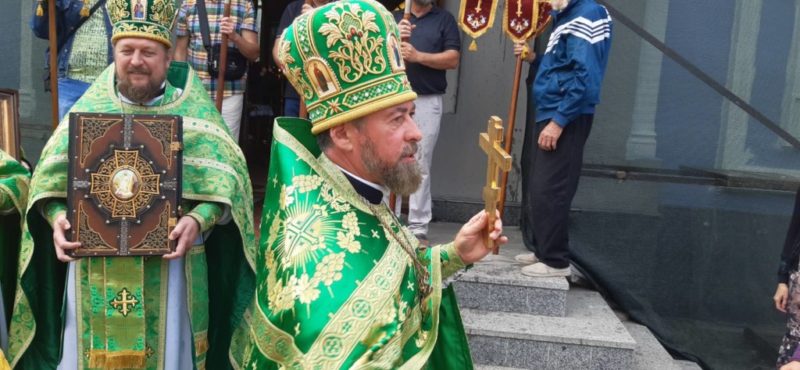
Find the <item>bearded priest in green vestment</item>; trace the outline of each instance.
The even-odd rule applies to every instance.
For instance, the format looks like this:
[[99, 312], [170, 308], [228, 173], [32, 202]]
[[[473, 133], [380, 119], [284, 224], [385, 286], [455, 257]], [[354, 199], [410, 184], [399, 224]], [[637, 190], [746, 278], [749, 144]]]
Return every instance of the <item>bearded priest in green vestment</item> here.
[[[457, 234], [454, 242], [425, 249], [394, 216], [382, 199], [388, 190], [404, 196], [413, 192], [421, 181], [415, 155], [421, 135], [413, 119], [415, 93], [410, 89], [400, 51], [399, 33], [393, 15], [373, 0], [336, 1], [298, 17], [282, 36], [278, 48], [285, 75], [304, 98], [310, 119], [278, 118], [274, 128], [267, 193], [261, 227], [261, 241], [256, 259], [257, 294], [234, 338], [230, 353], [237, 369], [332, 369], [351, 368], [372, 369], [471, 368], [467, 344], [452, 294], [443, 293], [442, 280], [489, 253], [484, 243], [489, 220], [483, 212], [473, 217]], [[432, 354], [444, 339], [448, 341], [446, 362], [431, 363]], [[501, 244], [506, 242], [499, 219], [487, 235]]]
[[252, 194], [245, 159], [195, 73], [184, 63], [170, 63], [170, 26], [175, 13], [173, 0], [135, 0], [143, 5], [142, 12], [134, 12], [132, 0], [108, 0], [108, 13], [114, 25], [112, 40], [115, 63], [108, 67], [70, 111], [79, 112], [183, 115], [183, 153], [182, 214], [169, 238], [178, 242], [175, 252], [162, 257], [98, 257], [73, 260], [64, 251], [80, 246], [64, 238], [71, 226], [66, 219], [68, 120], [63, 120], [47, 143], [32, 179], [19, 262], [19, 283], [10, 329], [9, 362], [18, 369], [167, 369], [230, 369], [228, 353], [232, 333], [253, 297], [255, 243], [252, 216]]
[[[0, 150], [0, 354], [8, 348], [7, 327], [14, 299], [17, 271], [16, 267], [20, 243], [22, 214], [24, 214], [28, 191], [30, 174], [28, 168], [4, 151]], [[0, 359], [0, 370], [4, 361]]]

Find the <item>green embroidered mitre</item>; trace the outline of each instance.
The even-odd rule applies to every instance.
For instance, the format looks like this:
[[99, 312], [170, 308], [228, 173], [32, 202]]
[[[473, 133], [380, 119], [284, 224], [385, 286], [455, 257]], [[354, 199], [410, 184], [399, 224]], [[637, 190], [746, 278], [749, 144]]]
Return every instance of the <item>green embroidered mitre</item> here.
[[171, 48], [171, 28], [176, 14], [174, 0], [108, 0], [107, 7], [110, 20], [113, 25], [112, 43], [115, 43], [118, 39], [126, 37], [135, 37], [144, 38], [160, 42]]
[[285, 31], [280, 41], [279, 58], [285, 67], [284, 72], [291, 84], [304, 97], [309, 117], [313, 125], [312, 132], [317, 134], [339, 124], [354, 120], [369, 114], [395, 105], [416, 99], [416, 94], [412, 91], [406, 75], [404, 62], [400, 51], [399, 30], [392, 14], [379, 3], [371, 0], [345, 0], [331, 3], [313, 10], [297, 18]]

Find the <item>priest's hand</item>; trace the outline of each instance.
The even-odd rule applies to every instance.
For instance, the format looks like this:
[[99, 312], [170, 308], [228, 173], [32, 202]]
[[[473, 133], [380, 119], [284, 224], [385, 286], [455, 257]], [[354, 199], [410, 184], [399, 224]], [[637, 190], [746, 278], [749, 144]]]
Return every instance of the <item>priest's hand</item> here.
[[67, 220], [65, 212], [61, 212], [56, 217], [52, 225], [53, 231], [53, 238], [56, 255], [59, 261], [66, 262], [74, 261], [75, 259], [67, 255], [65, 251], [77, 248], [81, 246], [81, 242], [71, 242], [66, 239], [65, 235], [65, 231], [71, 228], [69, 221]]
[[555, 151], [557, 146], [557, 142], [563, 130], [563, 128], [554, 121], [551, 120], [545, 127], [541, 132], [538, 139], [538, 144], [541, 149], [545, 151]]
[[788, 285], [784, 283], [779, 283], [773, 298], [775, 305], [776, 309], [782, 312], [786, 313], [786, 307], [788, 296]]
[[184, 256], [189, 249], [190, 249], [197, 238], [200, 227], [198, 222], [190, 216], [182, 216], [179, 220], [175, 227], [169, 236], [169, 240], [177, 240], [177, 245], [175, 251], [171, 253], [163, 255], [163, 259], [175, 259]]
[[[485, 239], [487, 230], [488, 217], [485, 211], [481, 211], [464, 224], [456, 236], [454, 244], [457, 252], [465, 264], [471, 264], [480, 260], [492, 250], [486, 247]], [[501, 218], [497, 217], [492, 230], [489, 234], [489, 238], [494, 241], [497, 246], [502, 245], [508, 242], [508, 238], [501, 235], [503, 227]]]

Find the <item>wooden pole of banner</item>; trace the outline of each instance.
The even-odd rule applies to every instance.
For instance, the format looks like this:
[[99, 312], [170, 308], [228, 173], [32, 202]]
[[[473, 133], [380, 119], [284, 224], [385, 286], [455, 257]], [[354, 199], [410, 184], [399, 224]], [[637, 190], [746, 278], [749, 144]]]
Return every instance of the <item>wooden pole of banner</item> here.
[[[507, 122], [508, 126], [505, 133], [504, 150], [510, 154], [512, 150], [513, 138], [519, 91], [519, 87], [521, 79], [521, 73], [523, 61], [523, 55], [526, 53], [522, 53], [516, 57], [515, 73], [514, 76], [510, 106]], [[501, 218], [503, 217], [504, 213], [506, 197], [506, 191], [509, 172], [503, 172], [500, 180], [500, 190], [498, 196], [498, 211]], [[531, 36], [534, 40], [535, 46], [535, 38], [546, 26], [550, 22], [549, 16], [546, 21], [540, 25], [537, 18], [537, 28]], [[539, 6], [539, 1], [536, 1], [532, 6]], [[493, 253], [497, 254], [500, 249], [495, 249]], [[526, 48], [529, 40], [525, 40]]]
[[49, 66], [52, 118], [52, 125], [53, 131], [58, 126], [60, 117], [59, 112], [58, 83], [58, 61], [57, 63], [58, 54], [56, 20], [56, 0], [47, 0], [48, 12]]
[[[222, 111], [222, 101], [224, 96], [225, 76], [227, 63], [228, 41], [228, 34], [222, 34], [220, 49], [218, 72], [215, 99], [215, 103], [216, 107], [221, 114]], [[231, 9], [231, 0], [227, 0], [225, 3], [223, 17], [230, 17]]]

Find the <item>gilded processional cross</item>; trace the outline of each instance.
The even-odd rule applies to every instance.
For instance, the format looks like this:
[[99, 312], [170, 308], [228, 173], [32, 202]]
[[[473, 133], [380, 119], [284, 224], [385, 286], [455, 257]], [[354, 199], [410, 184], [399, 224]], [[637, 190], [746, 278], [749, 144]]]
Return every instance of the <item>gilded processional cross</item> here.
[[[502, 120], [496, 116], [492, 116], [488, 122], [487, 132], [480, 134], [479, 141], [479, 145], [488, 157], [486, 183], [483, 189], [483, 198], [485, 205], [485, 210], [489, 219], [487, 229], [492, 231], [496, 218], [496, 214], [498, 198], [500, 190], [498, 185], [499, 181], [499, 171], [509, 172], [512, 165], [512, 158], [504, 149], [502, 144], [504, 128], [503, 130]], [[495, 249], [494, 242], [489, 238], [487, 234], [486, 246], [490, 249]]]

